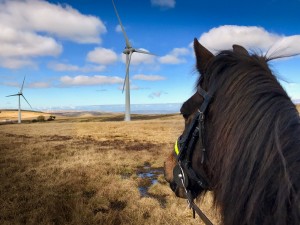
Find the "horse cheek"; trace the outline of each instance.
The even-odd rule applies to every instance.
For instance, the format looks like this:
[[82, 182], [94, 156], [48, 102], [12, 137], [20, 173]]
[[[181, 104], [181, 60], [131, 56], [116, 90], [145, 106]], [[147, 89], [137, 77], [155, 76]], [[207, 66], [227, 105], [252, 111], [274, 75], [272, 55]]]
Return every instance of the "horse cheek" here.
[[171, 183], [173, 180], [173, 170], [176, 165], [176, 161], [173, 151], [167, 158], [165, 162], [164, 163], [164, 175], [167, 182]]

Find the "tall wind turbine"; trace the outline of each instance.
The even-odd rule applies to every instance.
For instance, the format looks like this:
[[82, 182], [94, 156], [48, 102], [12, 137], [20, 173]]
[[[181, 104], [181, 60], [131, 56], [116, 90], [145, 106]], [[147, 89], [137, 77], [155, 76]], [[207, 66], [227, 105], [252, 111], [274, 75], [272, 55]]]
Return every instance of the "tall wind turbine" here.
[[124, 86], [125, 88], [125, 121], [130, 121], [130, 94], [129, 75], [129, 68], [132, 54], [135, 52], [145, 54], [154, 55], [154, 54], [138, 49], [133, 48], [128, 38], [118, 13], [115, 5], [114, 0], [112, 0], [113, 6], [120, 25], [125, 39], [126, 45], [126, 46], [123, 52], [126, 56], [126, 74], [123, 86], [122, 93], [124, 92]]
[[17, 94], [9, 95], [5, 97], [18, 96], [18, 123], [21, 123], [21, 100], [20, 97], [21, 99], [21, 95], [28, 104], [31, 108], [32, 108], [28, 101], [27, 100], [24, 96], [23, 94], [23, 90], [25, 79], [25, 75], [23, 81], [20, 91]]

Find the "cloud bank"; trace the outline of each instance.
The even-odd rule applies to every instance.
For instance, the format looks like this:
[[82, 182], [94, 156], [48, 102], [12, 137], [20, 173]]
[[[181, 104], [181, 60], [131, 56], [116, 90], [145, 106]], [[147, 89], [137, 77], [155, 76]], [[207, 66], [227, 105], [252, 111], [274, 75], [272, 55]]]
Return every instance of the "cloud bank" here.
[[156, 6], [166, 8], [174, 8], [176, 3], [175, 0], [151, 0], [151, 4], [154, 6]]
[[167, 94], [167, 93], [162, 91], [158, 91], [156, 92], [152, 92], [151, 95], [150, 93], [148, 97], [152, 99], [156, 98], [160, 98], [163, 94]]
[[134, 75], [133, 78], [135, 80], [153, 81], [158, 81], [167, 79], [165, 77], [158, 75], [152, 75], [136, 74], [138, 75]]
[[232, 49], [232, 44], [238, 44], [243, 46], [249, 50], [253, 50], [255, 51], [259, 50], [267, 52], [267, 56], [275, 57], [278, 55], [292, 55], [300, 53], [300, 35], [288, 36], [280, 35], [266, 31], [264, 28], [255, 26], [243, 26], [229, 25], [226, 25], [215, 28], [213, 28], [207, 32], [202, 34], [199, 39], [200, 43], [214, 53], [226, 49]]
[[96, 75], [92, 76], [79, 75], [74, 77], [66, 76], [61, 77], [60, 80], [62, 86], [89, 86], [96, 85], [115, 84], [123, 84], [124, 79], [120, 77], [116, 76], [111, 77], [111, 76]]
[[190, 54], [190, 51], [186, 48], [174, 48], [171, 52], [166, 55], [161, 57], [158, 59], [161, 64], [181, 64], [186, 62], [186, 60], [182, 57]]
[[104, 65], [108, 65], [114, 63], [118, 60], [118, 56], [117, 55], [113, 50], [99, 47], [97, 48], [96, 48], [92, 51], [88, 53], [87, 58], [88, 61], [91, 62]]
[[30, 58], [44, 56], [56, 56], [62, 53], [63, 48], [58, 39], [67, 40], [78, 43], [101, 43], [101, 35], [107, 32], [104, 24], [99, 18], [92, 16], [87, 16], [82, 14], [68, 5], [53, 4], [46, 1], [32, 0], [16, 1], [18, 0], [5, 0], [0, 2], [0, 54], [0, 60], [5, 62], [0, 64], [2, 67], [11, 68], [18, 68], [26, 66], [35, 66], [30, 62]]
[[103, 71], [107, 68], [103, 65], [86, 65], [82, 67], [76, 65], [70, 64], [60, 63], [56, 62], [52, 62], [48, 64], [48, 68], [49, 68], [55, 71], [64, 72], [82, 72], [86, 73], [91, 72], [96, 72]]

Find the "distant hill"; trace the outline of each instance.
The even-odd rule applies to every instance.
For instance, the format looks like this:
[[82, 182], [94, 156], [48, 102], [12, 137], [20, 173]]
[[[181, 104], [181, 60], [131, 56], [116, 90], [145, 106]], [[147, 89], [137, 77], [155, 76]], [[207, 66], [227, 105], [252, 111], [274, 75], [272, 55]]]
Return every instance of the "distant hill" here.
[[[1, 109], [3, 110], [0, 110], [0, 122], [5, 121], [13, 121], [18, 120], [18, 110], [5, 109]], [[22, 115], [21, 113], [22, 119], [23, 120], [29, 120], [36, 119], [37, 117], [42, 115], [47, 118], [51, 115], [49, 113], [45, 113], [40, 111], [36, 111], [22, 110]]]

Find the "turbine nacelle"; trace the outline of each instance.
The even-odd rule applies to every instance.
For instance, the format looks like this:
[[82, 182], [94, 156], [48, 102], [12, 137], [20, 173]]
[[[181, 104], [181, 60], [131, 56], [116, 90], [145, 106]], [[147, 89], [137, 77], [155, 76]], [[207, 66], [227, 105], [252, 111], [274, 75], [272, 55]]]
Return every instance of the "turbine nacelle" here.
[[133, 48], [128, 48], [126, 47], [123, 52], [125, 54], [129, 54], [135, 52], [135, 49]]

